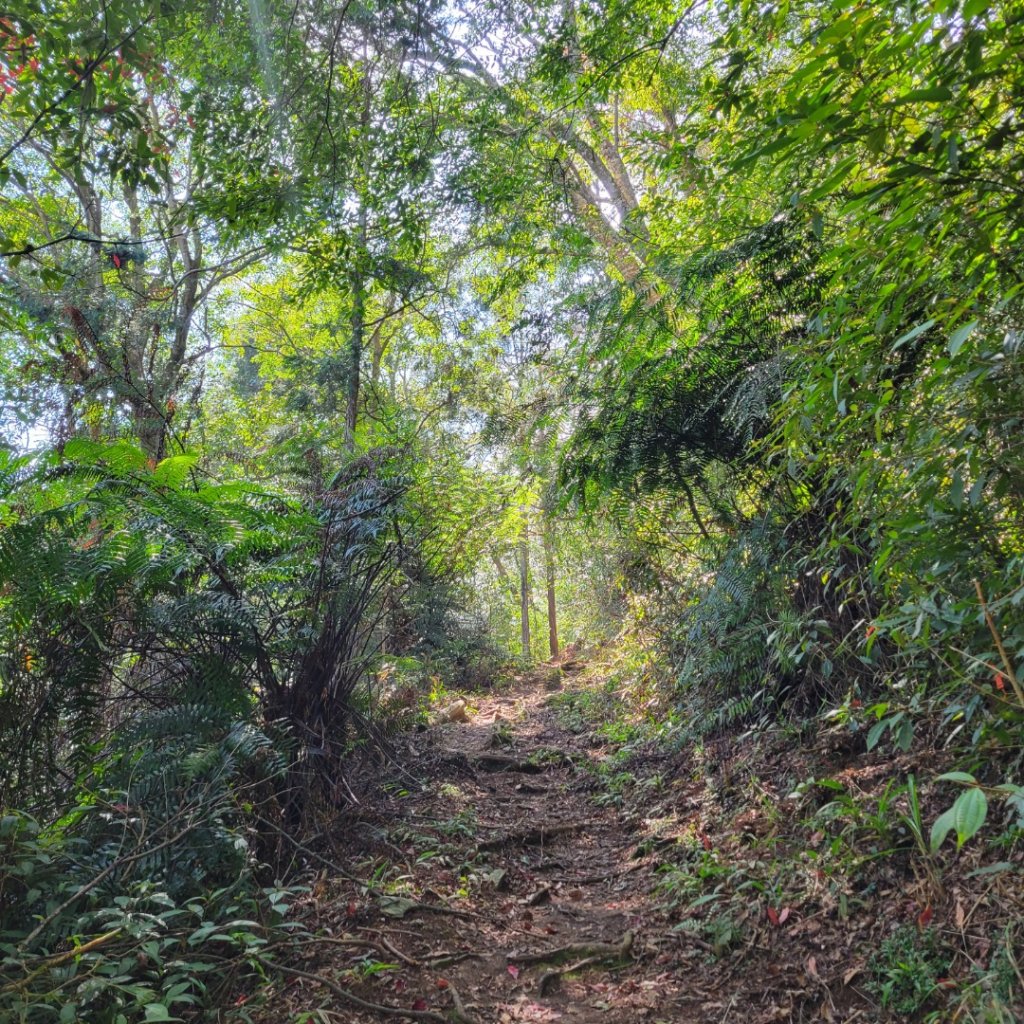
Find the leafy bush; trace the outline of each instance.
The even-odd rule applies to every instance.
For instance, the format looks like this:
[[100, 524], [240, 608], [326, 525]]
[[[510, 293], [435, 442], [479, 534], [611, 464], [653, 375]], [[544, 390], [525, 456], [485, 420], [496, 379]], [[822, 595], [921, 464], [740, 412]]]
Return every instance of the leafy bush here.
[[142, 719], [111, 738], [111, 753], [99, 759], [61, 815], [43, 824], [25, 813], [9, 812], [0, 821], [0, 970], [6, 981], [0, 988], [0, 1016], [13, 1021], [86, 1021], [108, 1024], [179, 1019], [178, 1013], [216, 1007], [241, 979], [249, 960], [283, 924], [289, 892], [258, 887], [252, 837], [246, 825], [246, 806], [266, 778], [280, 773], [284, 765], [267, 738], [245, 723], [227, 721], [221, 712], [181, 707]]

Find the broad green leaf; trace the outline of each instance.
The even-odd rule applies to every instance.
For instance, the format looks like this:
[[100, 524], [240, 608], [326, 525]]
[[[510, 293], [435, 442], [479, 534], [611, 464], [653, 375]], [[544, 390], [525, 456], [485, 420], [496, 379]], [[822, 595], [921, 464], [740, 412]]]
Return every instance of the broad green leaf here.
[[974, 330], [978, 324], [978, 320], [973, 320], [959, 328], [952, 334], [948, 343], [947, 348], [951, 356], [955, 356], [964, 343]]
[[898, 97], [893, 101], [894, 105], [900, 105], [917, 102], [942, 102], [952, 99], [953, 94], [947, 86], [936, 86], [927, 88], [912, 90]]
[[937, 818], [932, 827], [930, 834], [930, 847], [932, 854], [936, 853], [948, 835], [955, 827], [955, 821], [954, 808], [950, 807]]
[[892, 349], [896, 350], [904, 344], [918, 337], [932, 328], [937, 321], [933, 318], [915, 327], [898, 338], [892, 345]]
[[962, 847], [964, 843], [974, 836], [983, 825], [987, 815], [988, 804], [984, 791], [976, 786], [963, 792], [957, 799], [953, 806], [954, 819], [957, 836], [957, 845], [958, 849]]

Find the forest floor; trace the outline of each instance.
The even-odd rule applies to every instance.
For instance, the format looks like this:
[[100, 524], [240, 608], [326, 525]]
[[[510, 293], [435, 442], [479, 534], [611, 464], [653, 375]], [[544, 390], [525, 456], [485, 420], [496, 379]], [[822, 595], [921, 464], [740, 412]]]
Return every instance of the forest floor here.
[[[440, 723], [399, 736], [396, 765], [384, 770], [379, 792], [331, 841], [305, 908], [306, 924], [320, 936], [285, 972], [287, 986], [265, 989], [250, 1010], [258, 1022], [368, 1022], [403, 1018], [459, 1024], [527, 1022], [685, 1024], [727, 1022], [912, 1020], [919, 1016], [886, 1015], [863, 986], [872, 972], [885, 983], [888, 962], [872, 962], [884, 937], [896, 936], [892, 964], [912, 963], [910, 979], [894, 967], [896, 996], [925, 984], [942, 1000], [954, 957], [939, 924], [953, 934], [970, 962], [992, 961], [1001, 923], [1022, 919], [1017, 873], [997, 869], [976, 884], [919, 870], [910, 855], [889, 849], [882, 821], [874, 847], [862, 821], [831, 831], [789, 794], [794, 780], [828, 772], [862, 794], [909, 769], [943, 771], [930, 752], [919, 763], [839, 748], [832, 739], [804, 749], [788, 735], [668, 753], [654, 745], [610, 740], [617, 698], [597, 675], [548, 668], [520, 677], [507, 688], [470, 698], [469, 721]], [[938, 946], [920, 941], [925, 931], [942, 936]], [[832, 832], [848, 844], [839, 857]]]

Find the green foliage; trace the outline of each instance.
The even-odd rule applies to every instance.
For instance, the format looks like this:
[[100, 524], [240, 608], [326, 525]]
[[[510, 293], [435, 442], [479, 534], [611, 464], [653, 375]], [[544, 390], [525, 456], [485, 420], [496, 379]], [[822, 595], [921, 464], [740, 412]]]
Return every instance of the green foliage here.
[[232, 986], [242, 982], [250, 955], [259, 952], [282, 925], [291, 892], [259, 888], [255, 879], [256, 864], [243, 804], [256, 798], [262, 781], [281, 773], [283, 767], [266, 736], [213, 710], [183, 708], [144, 717], [110, 738], [110, 747], [61, 809], [61, 816], [43, 825], [24, 813], [7, 813], [0, 822], [0, 962], [6, 982], [0, 989], [0, 1014], [25, 1023], [54, 1019], [105, 1022], [164, 1020], [218, 1006]]
[[871, 976], [868, 988], [878, 999], [882, 1007], [900, 1014], [913, 1014], [927, 1005], [937, 995], [939, 981], [945, 976], [950, 964], [950, 958], [943, 948], [938, 934], [934, 928], [918, 929], [906, 924], [884, 941], [867, 966]]

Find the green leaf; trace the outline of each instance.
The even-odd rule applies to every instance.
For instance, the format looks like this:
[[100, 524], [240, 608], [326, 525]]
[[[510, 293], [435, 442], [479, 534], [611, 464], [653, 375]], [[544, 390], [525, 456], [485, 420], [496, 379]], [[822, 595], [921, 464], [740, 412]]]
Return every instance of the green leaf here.
[[966, 340], [974, 330], [978, 323], [978, 320], [973, 320], [957, 329], [951, 336], [947, 346], [950, 355], [955, 356]]
[[152, 479], [155, 484], [174, 488], [178, 488], [187, 480], [188, 474], [197, 461], [197, 456], [189, 454], [168, 457], [162, 460], [155, 468], [152, 473]]
[[975, 787], [967, 790], [961, 794], [953, 805], [954, 821], [957, 834], [957, 849], [961, 848], [965, 842], [975, 835], [982, 826], [986, 818], [988, 806], [987, 799], [982, 789]]
[[955, 827], [954, 818], [954, 808], [950, 807], [934, 821], [930, 834], [930, 849], [933, 854], [937, 852], [947, 836]]
[[900, 105], [918, 102], [941, 102], [953, 99], [952, 91], [947, 86], [935, 86], [926, 88], [912, 90], [898, 97], [893, 101], [894, 105]]
[[1019, 871], [1020, 867], [1012, 862], [1000, 861], [980, 868], [968, 873], [965, 877], [970, 878], [1002, 873], [1006, 871]]
[[150, 1003], [145, 1008], [145, 1021], [178, 1021], [182, 1019], [171, 1015], [165, 1005], [160, 1003]]
[[968, 773], [959, 771], [952, 771], [943, 774], [937, 777], [936, 781], [950, 781], [968, 784], [973, 786], [978, 783], [974, 776]]
[[895, 350], [929, 330], [935, 325], [936, 319], [932, 318], [919, 325], [898, 338], [892, 345], [892, 349]]
[[870, 751], [876, 747], [884, 731], [888, 728], [890, 723], [888, 719], [884, 719], [874, 725], [869, 732], [866, 740], [867, 750]]

